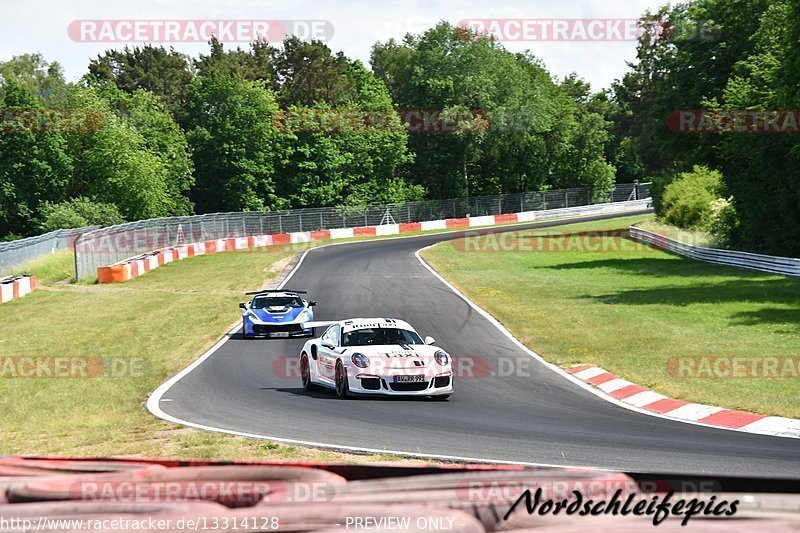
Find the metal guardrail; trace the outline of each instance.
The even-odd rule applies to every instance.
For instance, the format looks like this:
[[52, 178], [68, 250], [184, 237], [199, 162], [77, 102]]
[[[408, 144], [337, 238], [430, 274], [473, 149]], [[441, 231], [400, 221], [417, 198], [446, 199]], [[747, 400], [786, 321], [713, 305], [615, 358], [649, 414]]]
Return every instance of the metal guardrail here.
[[[283, 234], [280, 239], [275, 239], [276, 235], [257, 235], [192, 243], [160, 249], [129, 257], [110, 265], [98, 267], [98, 282], [105, 283], [124, 282], [142, 275], [165, 264], [195, 256], [281, 244], [302, 243], [333, 239], [347, 239], [355, 236], [355, 228], [339, 229], [313, 232], [309, 231]], [[651, 199], [646, 199], [555, 209], [457, 219], [449, 219], [407, 224], [390, 224], [360, 228], [362, 235], [384, 236], [399, 235], [413, 231], [440, 230], [449, 227], [478, 229], [499, 224], [520, 223], [545, 220], [560, 219], [565, 223], [579, 216], [631, 213], [647, 210]]]
[[289, 210], [284, 211], [220, 213], [144, 220], [99, 229], [82, 234], [74, 243], [77, 279], [85, 279], [96, 275], [97, 267], [112, 264], [124, 259], [161, 248], [208, 240], [259, 235], [276, 234], [435, 220], [565, 208], [601, 203], [634, 200], [649, 196], [650, 183], [640, 184], [621, 184], [608, 191], [594, 191], [583, 188], [531, 192], [491, 196], [437, 200], [370, 206], [346, 206]]
[[765, 255], [745, 252], [711, 248], [692, 245], [675, 240], [654, 232], [631, 226], [629, 236], [634, 239], [677, 254], [697, 260], [712, 263], [793, 276], [800, 276], [800, 259]]
[[74, 240], [81, 234], [99, 228], [99, 226], [90, 226], [90, 227], [56, 230], [42, 235], [6, 242], [0, 243], [0, 275], [7, 274], [15, 267], [44, 255], [71, 248]]

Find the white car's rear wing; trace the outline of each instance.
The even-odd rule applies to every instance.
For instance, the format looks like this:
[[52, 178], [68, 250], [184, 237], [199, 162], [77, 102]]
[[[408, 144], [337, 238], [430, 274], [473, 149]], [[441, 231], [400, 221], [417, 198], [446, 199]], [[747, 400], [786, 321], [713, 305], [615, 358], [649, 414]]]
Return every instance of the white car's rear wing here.
[[331, 325], [336, 324], [340, 322], [339, 320], [333, 320], [331, 321], [314, 321], [304, 322], [303, 325], [304, 328], [308, 328], [327, 327]]

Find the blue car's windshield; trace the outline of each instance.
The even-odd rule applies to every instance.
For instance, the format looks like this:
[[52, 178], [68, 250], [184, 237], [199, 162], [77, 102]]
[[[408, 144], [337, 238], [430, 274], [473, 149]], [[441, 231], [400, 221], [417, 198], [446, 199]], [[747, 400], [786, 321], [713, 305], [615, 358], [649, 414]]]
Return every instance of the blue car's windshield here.
[[346, 332], [343, 337], [342, 346], [357, 346], [380, 345], [405, 344], [424, 344], [419, 335], [412, 331], [398, 328], [364, 328]]
[[250, 308], [255, 309], [259, 309], [271, 307], [285, 307], [300, 308], [304, 306], [302, 300], [298, 297], [255, 297]]

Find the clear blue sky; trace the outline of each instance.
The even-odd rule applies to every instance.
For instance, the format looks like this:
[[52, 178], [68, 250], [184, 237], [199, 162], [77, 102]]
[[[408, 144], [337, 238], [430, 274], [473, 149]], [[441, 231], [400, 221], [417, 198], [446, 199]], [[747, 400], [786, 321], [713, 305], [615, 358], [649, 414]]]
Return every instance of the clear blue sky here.
[[[271, 20], [326, 20], [333, 24], [334, 34], [327, 45], [367, 64], [372, 43], [423, 31], [441, 19], [456, 23], [464, 19], [636, 19], [648, 8], [654, 9], [665, 2], [658, 0], [580, 0], [555, 2], [542, 0], [466, 1], [444, 0], [413, 1], [299, 0], [264, 1], [254, 0], [49, 0], [34, 1], [0, 0], [0, 36], [0, 61], [17, 54], [39, 51], [49, 60], [58, 60], [63, 66], [69, 81], [75, 80], [84, 73], [89, 60], [108, 48], [125, 46], [121, 44], [74, 42], [66, 31], [73, 20], [100, 19], [135, 20], [218, 19]], [[542, 60], [551, 73], [561, 77], [574, 71], [590, 82], [595, 90], [606, 86], [626, 71], [625, 61], [634, 60], [635, 42], [507, 42], [504, 46], [514, 51], [529, 49]], [[173, 45], [177, 50], [193, 55], [207, 48], [205, 45], [178, 43]]]

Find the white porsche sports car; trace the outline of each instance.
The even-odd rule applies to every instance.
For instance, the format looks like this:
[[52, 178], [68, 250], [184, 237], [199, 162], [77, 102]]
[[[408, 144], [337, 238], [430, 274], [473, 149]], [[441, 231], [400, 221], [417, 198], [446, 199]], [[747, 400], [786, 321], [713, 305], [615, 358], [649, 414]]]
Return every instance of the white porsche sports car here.
[[367, 394], [409, 396], [424, 396], [442, 400], [448, 399], [453, 391], [453, 374], [451, 357], [443, 350], [433, 345], [434, 339], [427, 336], [424, 342], [417, 332], [407, 322], [388, 318], [356, 318], [327, 323], [328, 327], [321, 337], [312, 339], [306, 342], [300, 355], [300, 364], [303, 387], [307, 390], [323, 387], [334, 389], [339, 398], [346, 398], [353, 394]]

